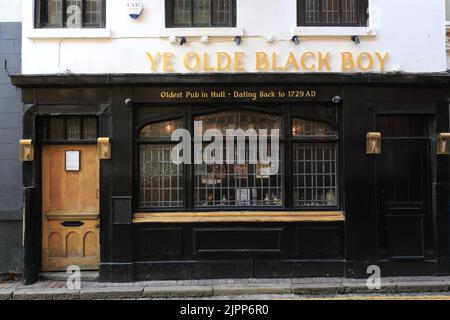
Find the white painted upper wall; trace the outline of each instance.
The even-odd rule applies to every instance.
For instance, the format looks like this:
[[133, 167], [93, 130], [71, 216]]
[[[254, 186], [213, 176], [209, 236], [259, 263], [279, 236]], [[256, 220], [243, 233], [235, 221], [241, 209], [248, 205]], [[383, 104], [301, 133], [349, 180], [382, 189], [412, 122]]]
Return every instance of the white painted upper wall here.
[[[22, 15], [21, 6], [22, 0], [0, 0], [0, 23], [3, 22], [20, 22], [21, 20], [21, 13]], [[26, 0], [24, 1], [28, 1], [30, 0]]]
[[[446, 71], [445, 22], [445, 0], [369, 0], [370, 22], [368, 28], [296, 28], [296, 0], [237, 0], [237, 28], [224, 28], [165, 29], [164, 0], [143, 0], [145, 8], [141, 17], [135, 21], [128, 16], [125, 0], [107, 0], [106, 29], [34, 29], [33, 0], [23, 0], [23, 64], [22, 69], [24, 74], [85, 73], [164, 73], [162, 59], [159, 55], [154, 70], [147, 53], [154, 57], [165, 52], [170, 54], [170, 72], [184, 73], [193, 72], [217, 72], [217, 70], [204, 71], [216, 65], [216, 52], [224, 52], [232, 58], [231, 69], [224, 72], [259, 72], [264, 70], [256, 70], [256, 51], [264, 51], [272, 65], [272, 55], [275, 51], [276, 67], [286, 66], [291, 51], [297, 62], [288, 64], [287, 70], [269, 69], [270, 72], [306, 72], [301, 63], [301, 55], [309, 51], [304, 60], [306, 67], [315, 66], [314, 72], [387, 72], [426, 73]], [[366, 70], [356, 67], [351, 70], [342, 70], [341, 52], [352, 52], [355, 61], [360, 53], [368, 52], [374, 61], [372, 67]], [[199, 69], [188, 70], [184, 64], [184, 56], [191, 51], [197, 53], [202, 61]], [[181, 46], [168, 40], [170, 36], [187, 36], [187, 43]], [[320, 71], [318, 57], [320, 51], [324, 56], [329, 53], [329, 69], [323, 63]], [[364, 68], [370, 64], [369, 55], [363, 55], [360, 62]], [[234, 52], [238, 52], [240, 69], [234, 70]], [[352, 35], [359, 35], [361, 39], [359, 46], [350, 40]], [[242, 35], [242, 43], [238, 47], [233, 40], [236, 35]], [[297, 46], [291, 41], [292, 35], [298, 35], [301, 42]], [[201, 40], [201, 35], [209, 35], [209, 42], [204, 44]], [[379, 57], [386, 57], [382, 71]], [[189, 65], [194, 66], [196, 61], [190, 56]], [[266, 41], [268, 36], [273, 36], [275, 40], [271, 42]], [[203, 60], [204, 53], [208, 61], [206, 67]]]

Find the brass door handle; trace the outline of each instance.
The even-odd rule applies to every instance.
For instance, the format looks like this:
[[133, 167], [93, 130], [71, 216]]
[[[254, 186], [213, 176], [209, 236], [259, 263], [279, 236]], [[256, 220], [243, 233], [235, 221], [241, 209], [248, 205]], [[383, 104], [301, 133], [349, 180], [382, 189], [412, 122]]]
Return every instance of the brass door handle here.
[[97, 188], [96, 193], [96, 197], [98, 201], [99, 199], [99, 191]]

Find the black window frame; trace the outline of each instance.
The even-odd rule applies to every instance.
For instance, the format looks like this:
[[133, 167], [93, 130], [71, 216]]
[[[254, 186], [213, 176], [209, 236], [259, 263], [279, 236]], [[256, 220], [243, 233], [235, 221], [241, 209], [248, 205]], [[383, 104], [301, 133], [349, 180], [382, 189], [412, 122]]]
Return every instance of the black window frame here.
[[[316, 23], [307, 23], [306, 20], [306, 0], [297, 0], [297, 26], [302, 27], [362, 27], [366, 27], [368, 24], [369, 14], [368, 16], [369, 0], [356, 0], [357, 10], [357, 23], [326, 23], [322, 22]], [[342, 1], [340, 1], [340, 19], [342, 19]], [[324, 0], [320, 0], [321, 5]], [[322, 10], [320, 10], [320, 11], [322, 15]]]
[[[158, 118], [140, 122], [136, 127], [135, 134], [135, 142], [134, 195], [134, 212], [139, 213], [164, 212], [198, 212], [237, 211], [334, 211], [343, 210], [344, 185], [341, 176], [343, 164], [341, 142], [341, 121], [339, 108], [330, 104], [314, 104], [299, 113], [294, 111], [302, 108], [302, 106], [293, 105], [261, 107], [257, 106], [242, 106], [224, 107], [186, 106], [184, 114], [166, 115]], [[281, 116], [280, 147], [282, 151], [281, 158], [283, 187], [282, 185], [283, 206], [257, 206], [203, 207], [195, 206], [195, 198], [194, 194], [195, 184], [194, 177], [195, 164], [183, 164], [183, 170], [182, 185], [185, 191], [183, 202], [183, 207], [142, 207], [140, 199], [141, 194], [140, 183], [141, 179], [140, 148], [141, 144], [171, 144], [175, 145], [179, 142], [171, 142], [170, 138], [140, 138], [140, 132], [146, 126], [153, 123], [183, 119], [184, 128], [193, 133], [193, 123], [196, 116], [238, 109], [262, 113], [277, 114]], [[294, 145], [300, 143], [336, 143], [336, 205], [330, 206], [296, 206], [294, 199], [294, 181], [289, 175], [293, 170], [294, 156], [293, 151]], [[334, 130], [335, 134], [331, 136], [317, 137], [294, 137], [292, 133], [292, 124], [295, 117], [329, 124]], [[336, 108], [335, 116], [326, 116], [320, 111], [316, 112], [321, 107], [322, 111]], [[273, 113], [274, 109], [278, 109], [280, 113]], [[191, 145], [193, 151], [194, 143], [193, 137]], [[149, 107], [142, 104], [143, 108]]]
[[[45, 18], [44, 19], [45, 11], [45, 6], [46, 0], [35, 0], [35, 28], [46, 29], [62, 28], [65, 29], [75, 29], [73, 28], [68, 28], [65, 22], [67, 4], [65, 3], [69, 0], [62, 0], [61, 13], [60, 11], [61, 22], [58, 24], [44, 24]], [[98, 24], [89, 24], [85, 23], [85, 1], [87, 0], [82, 0], [81, 5], [82, 16], [81, 27], [79, 28], [86, 28], [101, 29], [106, 27], [106, 0], [101, 0], [102, 4], [102, 9], [101, 22]]]
[[230, 23], [226, 25], [225, 24], [219, 25], [213, 23], [213, 0], [209, 0], [210, 2], [210, 15], [209, 24], [205, 25], [194, 25], [193, 20], [194, 11], [193, 8], [193, 0], [189, 0], [191, 4], [190, 22], [187, 24], [174, 24], [174, 0], [165, 0], [165, 12], [166, 28], [232, 28], [236, 27], [237, 13], [236, 0], [232, 0], [232, 18]]

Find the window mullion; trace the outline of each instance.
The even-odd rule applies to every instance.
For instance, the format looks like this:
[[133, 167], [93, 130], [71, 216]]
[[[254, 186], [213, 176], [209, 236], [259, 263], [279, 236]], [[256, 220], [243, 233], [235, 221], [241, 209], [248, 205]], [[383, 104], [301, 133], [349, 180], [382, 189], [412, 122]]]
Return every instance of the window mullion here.
[[194, 5], [193, 0], [190, 0], [190, 11], [191, 9], [190, 15], [191, 13], [190, 18], [190, 25], [188, 26], [193, 27], [194, 27]]
[[84, 11], [85, 1], [87, 0], [81, 0], [80, 3], [80, 16], [81, 22], [80, 20], [81, 27], [84, 27]]
[[214, 26], [213, 25], [213, 0], [209, 0], [210, 8], [209, 24], [210, 27]]
[[61, 0], [61, 16], [60, 27], [63, 28], [65, 27], [65, 21], [64, 23], [65, 18], [65, 14], [66, 0]]

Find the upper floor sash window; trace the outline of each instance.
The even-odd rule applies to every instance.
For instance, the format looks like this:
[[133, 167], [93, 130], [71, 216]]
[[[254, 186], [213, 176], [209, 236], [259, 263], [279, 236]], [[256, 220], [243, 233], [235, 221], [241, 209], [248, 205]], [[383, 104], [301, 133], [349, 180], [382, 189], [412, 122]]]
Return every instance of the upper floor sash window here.
[[236, 0], [166, 0], [166, 27], [236, 27]]
[[43, 28], [101, 28], [105, 27], [105, 0], [36, 0], [36, 27]]
[[368, 14], [368, 0], [297, 0], [298, 26], [367, 26]]

